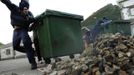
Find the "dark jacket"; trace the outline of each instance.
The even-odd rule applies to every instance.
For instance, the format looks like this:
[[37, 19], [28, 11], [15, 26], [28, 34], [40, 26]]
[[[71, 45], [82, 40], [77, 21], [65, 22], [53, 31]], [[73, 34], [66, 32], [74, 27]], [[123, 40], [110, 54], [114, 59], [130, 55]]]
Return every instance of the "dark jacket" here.
[[[14, 26], [19, 26], [20, 28], [24, 28], [28, 29], [28, 28], [30, 24], [30, 23], [34, 22], [35, 19], [34, 18], [31, 12], [29, 11], [30, 12], [26, 15], [22, 15], [22, 14], [19, 9], [19, 7], [12, 3], [11, 2], [10, 0], [1, 0], [1, 2], [5, 4], [11, 12], [10, 16], [11, 20], [11, 24], [14, 28]], [[30, 19], [27, 19], [28, 18]]]

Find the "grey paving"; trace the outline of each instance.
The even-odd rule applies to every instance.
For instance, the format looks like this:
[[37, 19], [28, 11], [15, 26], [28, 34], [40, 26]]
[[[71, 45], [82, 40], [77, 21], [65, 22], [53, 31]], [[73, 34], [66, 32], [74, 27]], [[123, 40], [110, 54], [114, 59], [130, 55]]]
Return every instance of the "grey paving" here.
[[30, 64], [28, 62], [27, 58], [19, 58], [21, 59], [16, 59], [8, 60], [0, 61], [0, 75], [42, 75], [42, 73], [37, 70], [31, 70], [30, 68]]
[[[43, 73], [39, 72], [41, 71], [35, 70], [31, 70], [30, 68], [30, 64], [28, 63], [28, 59], [26, 58], [21, 58], [17, 59], [13, 59], [9, 60], [0, 61], [0, 75], [43, 75]], [[68, 60], [69, 58], [69, 56], [65, 56], [63, 57], [59, 57], [64, 60]], [[76, 53], [75, 58], [76, 58], [80, 56], [79, 54], [77, 55]], [[52, 61], [53, 62], [54, 62], [53, 58]]]

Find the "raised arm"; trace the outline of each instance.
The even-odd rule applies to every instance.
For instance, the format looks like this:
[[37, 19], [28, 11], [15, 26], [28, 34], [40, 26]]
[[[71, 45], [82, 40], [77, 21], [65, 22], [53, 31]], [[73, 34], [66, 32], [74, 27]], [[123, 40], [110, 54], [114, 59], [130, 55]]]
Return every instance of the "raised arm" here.
[[14, 4], [9, 0], [0, 0], [2, 3], [3, 3], [7, 6], [9, 10], [13, 12], [13, 11], [17, 11], [18, 10], [18, 6], [17, 6]]

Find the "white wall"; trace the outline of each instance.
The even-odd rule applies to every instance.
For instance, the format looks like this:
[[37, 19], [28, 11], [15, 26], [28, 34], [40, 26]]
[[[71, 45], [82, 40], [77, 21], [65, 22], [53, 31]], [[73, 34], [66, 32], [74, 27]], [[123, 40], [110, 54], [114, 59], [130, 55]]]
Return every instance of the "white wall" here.
[[[1, 59], [0, 57], [1, 60], [6, 59], [13, 58], [22, 57], [27, 56], [25, 55], [27, 54], [16, 51], [14, 53], [13, 47], [12, 49], [12, 45], [11, 47], [0, 49], [0, 51]], [[7, 49], [11, 50], [10, 51], [10, 54], [7, 55], [7, 51], [6, 53]]]
[[[127, 20], [131, 20], [131, 22], [134, 23], [134, 22], [132, 22], [132, 19], [134, 19], [134, 0], [128, 0], [126, 1], [125, 1], [121, 3], [119, 3], [120, 8], [121, 6], [121, 11], [122, 19]], [[131, 35], [134, 35], [134, 25], [131, 25]], [[118, 0], [118, 1], [119, 1], [120, 0]]]
[[27, 55], [24, 53], [20, 53], [22, 52], [15, 51], [15, 58], [23, 56]]
[[[123, 19], [126, 20], [134, 19], [134, 11], [129, 11], [131, 10], [129, 8], [125, 8], [121, 10], [122, 16]], [[132, 9], [133, 10], [134, 10], [134, 8]]]
[[[9, 48], [5, 48], [0, 50], [1, 52], [0, 51], [1, 55], [1, 59], [4, 59], [13, 58], [13, 56], [14, 56], [12, 47], [7, 47]], [[7, 50], [10, 50], [10, 54], [7, 54]]]
[[[134, 19], [134, 7], [133, 4], [134, 6], [134, 0], [129, 0], [124, 2], [123, 2], [119, 4], [121, 6], [122, 10], [121, 9], [122, 18], [125, 20]], [[127, 7], [132, 6], [133, 7], [129, 8]]]

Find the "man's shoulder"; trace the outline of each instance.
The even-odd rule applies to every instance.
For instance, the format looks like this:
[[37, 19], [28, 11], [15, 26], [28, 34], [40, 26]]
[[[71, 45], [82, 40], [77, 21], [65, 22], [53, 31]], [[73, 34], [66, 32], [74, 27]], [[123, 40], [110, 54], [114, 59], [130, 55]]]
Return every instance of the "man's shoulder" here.
[[30, 11], [27, 12], [30, 14], [32, 14], [32, 12]]
[[28, 11], [28, 14], [32, 15], [34, 14], [30, 11]]
[[13, 3], [9, 0], [0, 0], [0, 1], [6, 5], [11, 11], [15, 11], [18, 10], [19, 7]]

